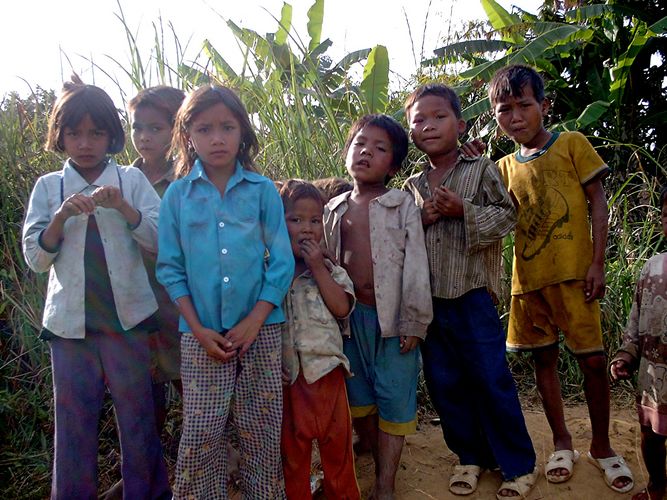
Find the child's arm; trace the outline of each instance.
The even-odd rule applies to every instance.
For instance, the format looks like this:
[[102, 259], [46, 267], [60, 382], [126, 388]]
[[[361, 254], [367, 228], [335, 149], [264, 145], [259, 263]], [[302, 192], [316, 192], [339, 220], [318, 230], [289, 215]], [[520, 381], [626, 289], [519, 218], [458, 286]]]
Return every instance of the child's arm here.
[[70, 217], [85, 213], [91, 213], [95, 207], [93, 200], [89, 197], [82, 194], [70, 195], [52, 215], [49, 203], [48, 179], [40, 178], [33, 189], [29, 202], [24, 223], [22, 239], [24, 256], [29, 267], [36, 272], [44, 272], [49, 269], [53, 261], [58, 255], [64, 236], [64, 227], [66, 222]]
[[610, 364], [611, 377], [615, 380], [631, 378], [630, 377], [637, 366], [637, 361], [640, 355], [640, 348], [639, 344], [640, 340], [639, 329], [643, 289], [643, 282], [646, 278], [648, 274], [648, 263], [642, 270], [636, 286], [628, 322], [623, 335], [623, 342]]
[[599, 176], [584, 185], [584, 190], [590, 205], [593, 245], [593, 259], [586, 276], [585, 287], [586, 302], [590, 302], [596, 299], [604, 297], [605, 291], [605, 274], [604, 269], [605, 257], [605, 253], [608, 231], [608, 213], [606, 197], [604, 191], [601, 178]]
[[401, 304], [399, 314], [399, 332], [401, 336], [401, 353], [405, 353], [415, 348], [426, 335], [426, 330], [433, 318], [428, 259], [425, 244], [424, 234], [421, 222], [420, 211], [416, 205], [411, 205], [407, 212], [405, 225], [406, 233], [406, 241], [404, 258], [401, 297]]
[[325, 264], [323, 251], [320, 245], [311, 240], [304, 240], [301, 244], [302, 255], [306, 264], [311, 272], [326, 306], [335, 318], [339, 319], [347, 317], [351, 310], [352, 304], [352, 300], [343, 287], [335, 281], [329, 270]]
[[471, 252], [482, 249], [506, 236], [515, 226], [517, 218], [514, 204], [504, 184], [499, 171], [494, 163], [479, 164], [479, 168], [484, 168], [479, 187], [481, 196], [475, 197], [484, 203], [479, 205], [471, 201], [463, 200], [463, 217], [467, 249]]

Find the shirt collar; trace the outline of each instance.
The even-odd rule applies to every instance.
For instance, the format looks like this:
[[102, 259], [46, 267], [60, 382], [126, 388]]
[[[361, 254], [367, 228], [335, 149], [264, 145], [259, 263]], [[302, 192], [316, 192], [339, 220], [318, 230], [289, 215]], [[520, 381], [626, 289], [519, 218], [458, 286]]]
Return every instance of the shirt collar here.
[[[380, 196], [375, 199], [378, 203], [386, 207], [395, 207], [400, 205], [403, 201], [403, 192], [395, 189], [390, 189], [389, 191]], [[328, 206], [331, 211], [335, 211], [340, 205], [347, 202], [352, 192], [353, 191], [348, 191], [332, 199], [328, 204]]]
[[[244, 168], [237, 159], [234, 172], [228, 181], [225, 191], [228, 191], [237, 184], [243, 180], [251, 182], [258, 182], [261, 176]], [[192, 182], [198, 179], [206, 180], [208, 183], [210, 181], [199, 158], [197, 158], [191, 170], [191, 171], [183, 178]]]
[[[174, 181], [175, 177], [175, 172], [174, 165], [172, 160], [167, 160], [168, 167], [161, 177], [156, 180], [152, 185], [155, 186], [163, 182], [170, 183]], [[144, 164], [143, 158], [139, 157], [132, 164], [132, 166], [142, 170], [143, 162]]]
[[88, 183], [76, 170], [69, 159], [65, 161], [63, 171], [63, 194], [64, 198], [83, 191], [90, 187], [95, 187], [111, 185], [111, 186], [120, 187], [118, 180], [117, 170], [118, 166], [113, 158], [107, 158], [107, 165], [96, 180], [92, 183]]

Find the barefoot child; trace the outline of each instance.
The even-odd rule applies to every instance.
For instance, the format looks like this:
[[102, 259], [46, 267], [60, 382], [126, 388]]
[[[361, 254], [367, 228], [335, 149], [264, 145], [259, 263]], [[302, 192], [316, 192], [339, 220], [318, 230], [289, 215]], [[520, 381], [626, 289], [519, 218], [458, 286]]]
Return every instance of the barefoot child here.
[[449, 481], [450, 492], [459, 495], [474, 493], [482, 470], [499, 467], [504, 479], [498, 491], [497, 498], [524, 498], [536, 482], [534, 449], [526, 428], [514, 382], [505, 357], [505, 336], [493, 301], [499, 286], [502, 238], [514, 228], [516, 213], [495, 164], [487, 158], [463, 156], [457, 146], [459, 136], [465, 129], [459, 100], [453, 90], [442, 84], [430, 84], [417, 88], [406, 100], [405, 109], [413, 143], [429, 157], [423, 171], [406, 180], [404, 188], [411, 192], [422, 211], [430, 269], [434, 318], [422, 347], [425, 379], [431, 399], [440, 417], [444, 437], [448, 446], [460, 459]]
[[424, 337], [432, 316], [427, 259], [419, 211], [408, 193], [386, 187], [387, 181], [398, 172], [407, 154], [408, 141], [405, 131], [396, 121], [386, 115], [368, 115], [356, 121], [349, 132], [344, 149], [347, 170], [354, 182], [354, 189], [331, 200], [325, 212], [325, 236], [328, 248], [350, 275], [358, 302], [350, 318], [351, 336], [344, 338], [344, 352], [350, 362], [354, 377], [346, 380], [352, 416], [362, 422], [363, 434], [370, 437], [375, 465], [376, 481], [372, 498], [383, 499], [393, 498], [395, 477], [405, 436], [416, 431], [416, 392], [419, 367], [417, 346]]
[[180, 318], [184, 416], [174, 486], [174, 498], [227, 498], [227, 426], [230, 413], [238, 430], [241, 458], [241, 487], [245, 497], [271, 500], [284, 497], [280, 456], [280, 434], [282, 407], [281, 366], [281, 324], [284, 320], [281, 305], [293, 275], [294, 263], [280, 198], [272, 182], [256, 172], [253, 160], [258, 148], [257, 139], [244, 106], [231, 89], [204, 85], [187, 96], [177, 114], [173, 139], [178, 155], [175, 180], [166, 191], [161, 205], [157, 276], [179, 308]]
[[584, 391], [591, 421], [592, 435], [589, 458], [603, 473], [607, 484], [615, 491], [623, 493], [633, 488], [632, 474], [622, 457], [615, 454], [609, 442], [609, 387], [600, 322], [599, 298], [605, 296], [604, 257], [607, 234], [607, 206], [602, 181], [609, 169], [583, 135], [577, 132], [550, 133], [542, 123], [548, 108], [542, 79], [535, 70], [527, 66], [515, 65], [499, 70], [490, 83], [489, 96], [499, 128], [520, 146], [520, 150], [499, 160], [499, 168], [517, 209], [518, 221], [515, 233], [511, 306], [507, 343], [508, 351], [532, 351], [537, 385], [552, 432], [555, 451], [544, 468], [548, 482], [559, 483], [569, 480], [579, 454], [573, 449], [571, 436], [566, 426], [557, 367], [559, 352], [559, 332], [563, 333], [568, 348], [576, 357], [584, 376]]
[[137, 168], [120, 166], [108, 155], [121, 152], [125, 142], [121, 121], [111, 98], [99, 87], [68, 82], [53, 108], [49, 121], [47, 148], [68, 155], [62, 170], [39, 177], [32, 192], [23, 229], [23, 251], [29, 266], [37, 272], [49, 271], [49, 283], [44, 311], [42, 338], [48, 339], [51, 355], [55, 408], [55, 449], [51, 499], [97, 498], [98, 426], [106, 385], [113, 399], [121, 447], [122, 475], [127, 499], [171, 498], [152, 406], [145, 403], [152, 400], [149, 368], [148, 319], [158, 308], [143, 263], [140, 250], [156, 251], [159, 198], [144, 175]]
[[283, 391], [282, 454], [285, 488], [288, 499], [311, 499], [310, 479], [312, 440], [317, 440], [324, 477], [323, 484], [326, 497], [334, 499], [360, 499], [355, 473], [351, 422], [344, 378], [350, 375], [349, 362], [343, 353], [343, 342], [339, 322], [345, 320], [351, 312], [355, 302], [352, 282], [343, 268], [334, 264], [325, 257], [320, 245], [323, 237], [323, 217], [324, 202], [318, 189], [312, 184], [299, 180], [287, 180], [279, 190], [285, 209], [285, 216], [296, 264], [293, 282], [285, 301], [286, 326], [283, 341], [283, 377], [286, 384]]
[[[641, 449], [645, 465], [649, 475], [649, 482], [645, 489], [633, 497], [633, 500], [660, 500], [665, 497], [667, 482], [665, 471], [666, 454], [665, 445], [667, 437], [667, 347], [664, 334], [667, 321], [667, 252], [651, 257], [644, 265], [637, 284], [631, 311], [621, 346], [610, 366], [613, 380], [630, 379], [634, 370], [638, 370], [637, 407], [641, 429]], [[663, 187], [660, 193], [661, 218], [663, 233], [667, 237], [667, 187]]]

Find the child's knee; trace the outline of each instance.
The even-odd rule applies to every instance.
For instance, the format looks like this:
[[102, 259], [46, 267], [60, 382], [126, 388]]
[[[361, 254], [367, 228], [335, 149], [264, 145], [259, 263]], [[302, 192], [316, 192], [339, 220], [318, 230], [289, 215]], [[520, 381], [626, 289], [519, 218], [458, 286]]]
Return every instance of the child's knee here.
[[577, 357], [582, 372], [586, 375], [601, 376], [606, 377], [607, 365], [606, 356], [602, 353], [596, 353]]

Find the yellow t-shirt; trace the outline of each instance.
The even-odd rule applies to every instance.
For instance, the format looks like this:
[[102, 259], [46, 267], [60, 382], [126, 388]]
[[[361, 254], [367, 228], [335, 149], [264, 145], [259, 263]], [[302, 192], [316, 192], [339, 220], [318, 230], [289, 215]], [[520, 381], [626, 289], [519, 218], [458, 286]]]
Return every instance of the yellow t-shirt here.
[[518, 221], [515, 232], [512, 290], [513, 296], [572, 279], [585, 279], [592, 260], [593, 248], [588, 213], [588, 205], [583, 185], [609, 170], [584, 135], [578, 132], [564, 132], [553, 136], [541, 151], [529, 157], [523, 157], [517, 152], [499, 160], [499, 167], [506, 186], [517, 206]]

